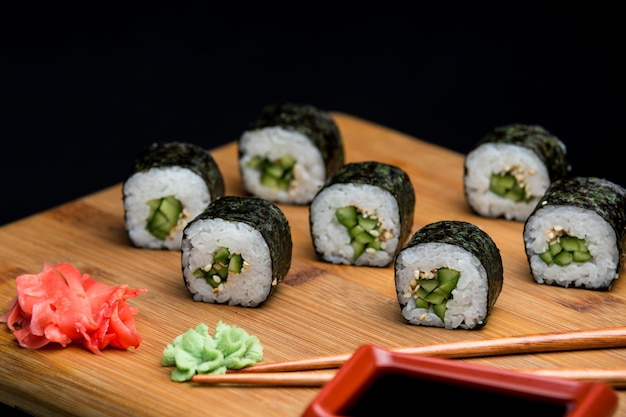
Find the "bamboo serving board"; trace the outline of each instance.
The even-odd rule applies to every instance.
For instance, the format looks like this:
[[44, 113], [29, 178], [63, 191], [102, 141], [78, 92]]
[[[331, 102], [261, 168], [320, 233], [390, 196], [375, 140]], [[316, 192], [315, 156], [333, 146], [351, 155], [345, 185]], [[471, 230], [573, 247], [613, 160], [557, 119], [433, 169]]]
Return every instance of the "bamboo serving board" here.
[[[413, 232], [431, 222], [446, 219], [465, 220], [485, 229], [501, 251], [504, 270], [504, 286], [485, 327], [479, 330], [453, 330], [409, 325], [404, 321], [396, 298], [392, 265], [385, 268], [331, 265], [316, 258], [309, 233], [308, 206], [279, 205], [290, 222], [293, 240], [292, 268], [271, 298], [258, 309], [193, 302], [182, 279], [180, 252], [132, 248], [124, 227], [121, 183], [114, 186], [0, 228], [0, 313], [16, 294], [14, 278], [21, 274], [41, 272], [44, 263], [70, 262], [106, 285], [124, 284], [149, 290], [128, 302], [139, 309], [135, 322], [144, 342], [136, 349], [118, 350], [107, 347], [99, 357], [78, 346], [41, 348], [36, 350], [21, 348], [3, 323], [0, 332], [0, 401], [37, 416], [74, 415], [198, 416], [221, 415], [281, 417], [301, 415], [318, 393], [320, 388], [216, 386], [171, 382], [171, 368], [160, 366], [161, 352], [173, 338], [202, 322], [213, 332], [217, 321], [240, 327], [259, 338], [264, 348], [263, 363], [352, 352], [365, 343], [386, 348], [587, 329], [624, 326], [626, 302], [624, 272], [609, 293], [538, 285], [532, 280], [524, 252], [521, 222], [482, 218], [471, 213], [463, 195], [463, 155], [342, 113], [332, 113], [344, 138], [346, 162], [377, 160], [398, 166], [410, 175], [416, 196]], [[626, 366], [626, 348], [465, 359], [469, 362], [505, 368], [609, 368]], [[231, 143], [211, 151], [224, 175], [227, 195], [244, 195], [238, 171], [236, 143]], [[619, 392], [620, 407], [616, 415], [626, 415], [626, 394]]]

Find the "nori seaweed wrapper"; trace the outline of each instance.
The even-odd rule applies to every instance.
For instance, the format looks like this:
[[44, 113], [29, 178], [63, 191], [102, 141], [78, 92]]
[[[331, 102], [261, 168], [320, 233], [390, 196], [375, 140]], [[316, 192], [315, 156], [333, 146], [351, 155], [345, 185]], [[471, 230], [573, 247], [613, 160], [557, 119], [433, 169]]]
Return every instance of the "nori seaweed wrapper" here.
[[308, 137], [321, 153], [322, 158], [325, 163], [326, 174], [327, 178], [334, 173], [336, 169], [343, 165], [345, 157], [342, 137], [336, 124], [328, 112], [307, 104], [291, 103], [284, 103], [264, 106], [260, 113], [248, 126], [249, 131], [271, 127], [281, 127], [287, 130], [294, 130]]
[[620, 271], [626, 258], [626, 189], [619, 185], [603, 178], [574, 176], [555, 181], [549, 186], [544, 195], [531, 214], [534, 215], [537, 211], [549, 206], [571, 206], [589, 210], [595, 212], [611, 226], [615, 232], [619, 255], [616, 271]]
[[174, 166], [186, 168], [192, 171], [201, 177], [207, 185], [212, 201], [221, 197], [225, 194], [225, 187], [222, 174], [217, 164], [209, 152], [200, 146], [189, 143], [181, 142], [167, 142], [165, 143], [153, 143], [142, 149], [135, 159], [130, 171], [129, 177], [138, 172], [147, 171], [152, 168], [160, 168]]
[[335, 174], [329, 179], [325, 187], [335, 184], [365, 184], [375, 186], [388, 192], [394, 197], [398, 204], [401, 235], [398, 240], [398, 250], [408, 238], [412, 228], [416, 200], [414, 189], [409, 176], [405, 171], [396, 166], [376, 161], [366, 161], [345, 164], [337, 170]]
[[[268, 200], [251, 196], [226, 196], [214, 201], [199, 215], [192, 222], [203, 220], [220, 219], [231, 222], [239, 222], [247, 224], [259, 231], [268, 246], [271, 260], [272, 278], [272, 290], [283, 280], [290, 268], [292, 259], [292, 238], [290, 226], [286, 217], [280, 208]], [[190, 227], [191, 221], [186, 228]]]
[[495, 303], [503, 287], [503, 267], [500, 251], [490, 236], [476, 225], [464, 221], [448, 220], [442, 220], [427, 225], [416, 231], [402, 250], [408, 249], [417, 245], [427, 243], [444, 243], [456, 246], [469, 252], [477, 258], [485, 269], [488, 283], [487, 304], [487, 314], [480, 328], [485, 325], [491, 309]]
[[510, 125], [500, 126], [495, 128], [478, 141], [474, 149], [486, 143], [505, 143], [524, 147], [532, 150], [546, 167], [551, 181], [567, 176], [571, 170], [567, 155], [567, 150], [565, 144], [556, 136], [551, 133], [541, 126], [537, 125], [515, 124], [508, 124]]

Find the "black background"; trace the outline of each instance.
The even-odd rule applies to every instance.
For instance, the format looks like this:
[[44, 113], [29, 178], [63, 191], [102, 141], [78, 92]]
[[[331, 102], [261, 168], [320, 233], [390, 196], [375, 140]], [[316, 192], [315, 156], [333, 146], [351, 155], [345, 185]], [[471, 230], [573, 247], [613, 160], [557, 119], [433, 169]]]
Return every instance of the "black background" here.
[[624, 142], [623, 21], [616, 7], [576, 2], [563, 7], [544, 2], [503, 2], [492, 4], [469, 2], [366, 2], [339, 0], [315, 2], [139, 2], [5, 2], [0, 6], [1, 128], [0, 173], [2, 177], [0, 224], [10, 222], [123, 181], [138, 150], [153, 141], [189, 141], [210, 148], [236, 140], [263, 105], [286, 101], [309, 103], [326, 110], [344, 112], [463, 153], [493, 127], [510, 123], [539, 123], [566, 143], [574, 175], [601, 176], [626, 186], [619, 144]]

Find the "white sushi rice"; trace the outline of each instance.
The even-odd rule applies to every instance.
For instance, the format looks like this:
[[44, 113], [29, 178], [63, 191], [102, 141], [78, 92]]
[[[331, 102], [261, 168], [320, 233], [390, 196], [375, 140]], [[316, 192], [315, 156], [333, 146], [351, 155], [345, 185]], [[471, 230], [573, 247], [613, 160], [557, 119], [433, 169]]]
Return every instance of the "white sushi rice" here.
[[[619, 257], [619, 253], [616, 233], [608, 222], [592, 210], [571, 206], [555, 206], [542, 207], [529, 217], [525, 224], [524, 233], [524, 241], [531, 269], [536, 282], [552, 285], [582, 287], [591, 289], [609, 287], [612, 281], [618, 278], [619, 272], [617, 268]], [[592, 259], [583, 263], [573, 262], [567, 266], [547, 265], [538, 255], [548, 249], [548, 233], [556, 226], [562, 227], [569, 236], [584, 239]]]
[[[145, 248], [179, 250], [184, 226], [204, 210], [211, 200], [209, 189], [202, 177], [189, 169], [176, 166], [168, 167], [152, 168], [146, 171], [138, 172], [134, 174], [125, 181], [123, 191], [126, 227], [129, 237], [135, 246]], [[146, 230], [146, 226], [150, 211], [147, 201], [154, 199], [161, 198], [171, 195], [183, 203], [184, 217], [173, 234], [164, 240], [158, 239]]]
[[[550, 185], [550, 179], [548, 169], [537, 155], [531, 150], [522, 146], [503, 143], [484, 143], [466, 155], [464, 185], [468, 204], [479, 214], [486, 217], [503, 217], [509, 220], [525, 221]], [[529, 194], [534, 198], [528, 202], [515, 202], [507, 198], [499, 196], [489, 190], [491, 174], [508, 172], [513, 167], [520, 168]]]
[[[484, 321], [488, 313], [487, 304], [488, 283], [487, 272], [478, 258], [466, 250], [454, 245], [443, 243], [424, 243], [401, 250], [395, 261], [395, 283], [398, 300], [402, 308], [402, 314], [410, 324], [436, 327], [471, 329], [481, 325]], [[435, 314], [432, 308], [416, 308], [414, 300], [410, 292], [410, 284], [415, 278], [415, 271], [429, 271], [436, 270], [443, 267], [450, 268], [461, 273], [458, 283], [446, 305], [447, 309], [444, 322]]]
[[[398, 203], [392, 194], [387, 191], [375, 186], [366, 184], [348, 184], [338, 183], [324, 188], [312, 201], [310, 207], [310, 220], [311, 232], [314, 246], [325, 261], [338, 264], [377, 266], [387, 266], [393, 259], [398, 245], [401, 226]], [[374, 213], [381, 223], [380, 229], [390, 232], [390, 238], [381, 243], [381, 249], [372, 253], [365, 252], [354, 261], [353, 257], [354, 253], [346, 227], [339, 223], [335, 215], [335, 210], [348, 206], [354, 206], [365, 212]]]
[[[253, 195], [275, 202], [293, 204], [308, 204], [326, 180], [326, 171], [325, 162], [319, 150], [307, 136], [294, 130], [289, 130], [282, 127], [268, 127], [244, 132], [239, 142], [239, 150], [241, 154], [239, 162], [244, 188]], [[246, 167], [247, 163], [255, 156], [264, 157], [272, 161], [281, 159], [286, 153], [295, 159], [294, 174], [295, 178], [288, 190], [275, 190], [265, 186], [261, 182], [261, 172], [257, 169]]]
[[[237, 305], [248, 307], [256, 307], [268, 297], [273, 284], [271, 260], [268, 246], [260, 232], [248, 224], [240, 222], [232, 222], [218, 218], [213, 219], [198, 219], [189, 225], [182, 241], [182, 268], [185, 281], [188, 289], [195, 301], [220, 304]], [[245, 264], [240, 274], [230, 274], [222, 287], [216, 290], [203, 278], [194, 277], [193, 272], [212, 263], [214, 256], [219, 247], [227, 247], [231, 254], [241, 254]]]

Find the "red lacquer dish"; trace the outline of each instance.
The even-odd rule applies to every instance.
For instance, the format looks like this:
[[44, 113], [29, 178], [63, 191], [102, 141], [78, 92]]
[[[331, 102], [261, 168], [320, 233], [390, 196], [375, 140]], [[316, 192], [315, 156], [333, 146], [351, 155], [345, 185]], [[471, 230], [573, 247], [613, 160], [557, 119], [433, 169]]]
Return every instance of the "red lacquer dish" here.
[[482, 417], [506, 415], [512, 413], [537, 417], [605, 417], [612, 416], [618, 406], [618, 395], [607, 383], [581, 381], [543, 376], [468, 363], [456, 360], [422, 356], [393, 352], [371, 345], [364, 345], [358, 349], [339, 370], [333, 379], [323, 386], [320, 392], [304, 412], [303, 417], [370, 416], [374, 410], [385, 415], [446, 415], [451, 411], [477, 414]]

